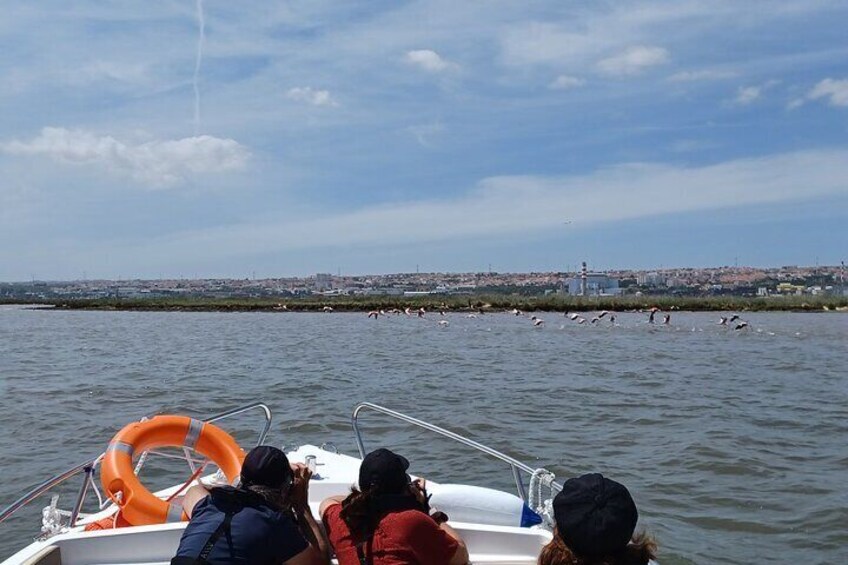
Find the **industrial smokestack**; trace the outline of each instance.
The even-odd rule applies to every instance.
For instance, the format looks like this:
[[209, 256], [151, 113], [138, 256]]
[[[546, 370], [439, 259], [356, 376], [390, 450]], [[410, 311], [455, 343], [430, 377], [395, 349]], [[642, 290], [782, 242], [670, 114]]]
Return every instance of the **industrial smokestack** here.
[[587, 266], [586, 261], [582, 262], [581, 277], [581, 296], [587, 296]]

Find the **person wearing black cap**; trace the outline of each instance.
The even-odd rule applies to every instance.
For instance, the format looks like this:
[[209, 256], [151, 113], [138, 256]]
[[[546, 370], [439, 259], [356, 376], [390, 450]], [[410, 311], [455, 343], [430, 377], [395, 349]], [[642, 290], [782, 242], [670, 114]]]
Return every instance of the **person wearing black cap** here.
[[634, 535], [639, 513], [628, 490], [621, 484], [595, 473], [567, 480], [553, 502], [555, 525], [553, 540], [543, 548], [538, 561], [539, 565], [645, 565], [655, 558], [656, 543], [644, 533]]
[[465, 565], [468, 561], [468, 551], [462, 539], [447, 523], [447, 516], [442, 513], [430, 513], [424, 479], [412, 482], [407, 472], [409, 461], [387, 449], [379, 449], [370, 453], [363, 459], [359, 472], [358, 488], [351, 487], [351, 495], [327, 498], [322, 504], [319, 511], [340, 565]]
[[260, 564], [321, 565], [329, 563], [329, 544], [325, 535], [313, 517], [308, 505], [308, 484], [312, 474], [304, 465], [292, 466], [283, 451], [270, 446], [258, 446], [247, 454], [242, 465], [239, 488], [226, 486], [212, 488], [210, 492], [200, 484], [188, 490], [183, 500], [183, 507], [190, 520], [182, 536], [176, 556], [171, 561], [172, 565]]

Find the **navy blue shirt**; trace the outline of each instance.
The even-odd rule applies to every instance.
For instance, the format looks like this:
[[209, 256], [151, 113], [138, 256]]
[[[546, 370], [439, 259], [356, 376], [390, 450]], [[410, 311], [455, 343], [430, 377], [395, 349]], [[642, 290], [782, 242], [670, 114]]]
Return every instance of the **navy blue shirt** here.
[[196, 558], [223, 521], [228, 510], [234, 512], [230, 528], [230, 535], [224, 534], [217, 541], [207, 559], [210, 564], [261, 564], [276, 565], [290, 559], [308, 548], [308, 544], [302, 535], [290, 514], [276, 511], [265, 504], [256, 495], [246, 496], [230, 487], [215, 488], [210, 495], [198, 502], [193, 510], [191, 519], [182, 536], [176, 557]]

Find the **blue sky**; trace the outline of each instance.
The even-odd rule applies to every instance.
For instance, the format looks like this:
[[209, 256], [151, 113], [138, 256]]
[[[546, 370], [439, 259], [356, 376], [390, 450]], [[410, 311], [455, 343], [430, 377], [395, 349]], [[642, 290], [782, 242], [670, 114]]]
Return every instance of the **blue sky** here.
[[370, 273], [411, 271], [560, 270], [586, 259], [593, 268], [837, 263], [848, 255], [848, 7], [844, 1], [762, 1], [586, 2], [227, 2], [209, 0], [132, 3], [73, 2], [6, 3], [0, 35], [0, 280], [183, 276], [226, 277], [303, 275], [318, 272]]

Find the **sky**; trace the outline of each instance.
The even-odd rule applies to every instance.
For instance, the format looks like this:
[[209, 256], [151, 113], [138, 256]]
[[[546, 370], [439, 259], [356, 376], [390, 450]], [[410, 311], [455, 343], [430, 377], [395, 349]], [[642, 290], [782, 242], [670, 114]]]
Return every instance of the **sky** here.
[[762, 266], [836, 264], [848, 258], [848, 6], [844, 0], [522, 1], [223, 2], [177, 0], [153, 2], [6, 2], [0, 32], [0, 281], [39, 279], [302, 276], [318, 272], [357, 274], [423, 271], [559, 271], [587, 260], [591, 269], [743, 265]]

